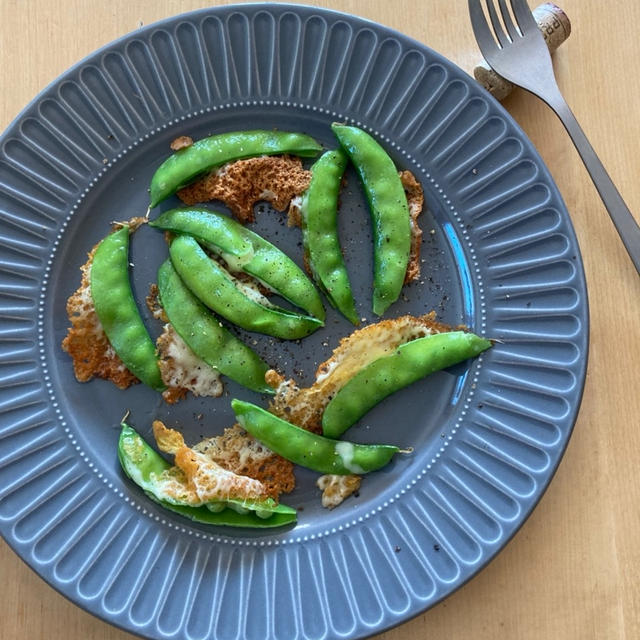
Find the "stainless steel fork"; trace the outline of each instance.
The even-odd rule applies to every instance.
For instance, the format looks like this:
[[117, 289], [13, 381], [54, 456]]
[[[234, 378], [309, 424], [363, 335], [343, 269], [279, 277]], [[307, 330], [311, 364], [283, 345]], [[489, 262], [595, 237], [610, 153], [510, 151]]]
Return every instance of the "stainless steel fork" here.
[[640, 228], [622, 198], [603, 166], [557, 86], [547, 45], [525, 0], [508, 0], [515, 20], [512, 19], [506, 0], [497, 0], [502, 19], [501, 23], [493, 0], [485, 0], [491, 26], [485, 16], [480, 0], [468, 0], [471, 22], [478, 45], [486, 61], [498, 74], [542, 99], [559, 117], [574, 143], [637, 270], [640, 274]]

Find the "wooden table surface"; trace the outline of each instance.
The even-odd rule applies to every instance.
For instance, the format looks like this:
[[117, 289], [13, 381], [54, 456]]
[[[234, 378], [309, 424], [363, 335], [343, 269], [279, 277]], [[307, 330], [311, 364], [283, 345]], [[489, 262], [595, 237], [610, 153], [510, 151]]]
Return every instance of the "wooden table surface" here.
[[[437, 638], [474, 640], [562, 638], [568, 640], [640, 638], [640, 396], [638, 392], [640, 356], [640, 279], [631, 264], [573, 146], [554, 115], [535, 98], [518, 90], [504, 102], [540, 151], [565, 199], [578, 235], [587, 274], [591, 320], [590, 357], [584, 398], [574, 434], [553, 482], [532, 516], [497, 558], [473, 580], [432, 610], [382, 635], [380, 639]], [[633, 0], [605, 3], [595, 0], [558, 0], [572, 20], [573, 34], [555, 55], [555, 67], [561, 88], [631, 210], [640, 214], [640, 86], [637, 63], [640, 46], [635, 33], [640, 22], [640, 2]], [[0, 11], [0, 129], [4, 129], [28, 101], [74, 62], [119, 36], [166, 16], [217, 3], [198, 0], [1, 0]], [[110, 626], [71, 604], [37, 577], [0, 541], [0, 639], [5, 640], [121, 640], [134, 637]], [[402, 31], [437, 50], [470, 73], [479, 58], [463, 0], [328, 0], [312, 3], [357, 14]]]

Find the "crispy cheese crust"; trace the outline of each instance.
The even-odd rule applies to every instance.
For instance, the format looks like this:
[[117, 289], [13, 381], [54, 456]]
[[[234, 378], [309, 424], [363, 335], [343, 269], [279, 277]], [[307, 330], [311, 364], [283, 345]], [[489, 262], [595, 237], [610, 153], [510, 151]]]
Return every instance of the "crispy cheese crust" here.
[[69, 298], [66, 305], [66, 311], [71, 324], [62, 343], [62, 349], [72, 357], [75, 378], [80, 382], [86, 382], [96, 377], [112, 381], [119, 389], [125, 389], [139, 381], [127, 368], [111, 346], [96, 313], [91, 294], [90, 275], [94, 255], [98, 245], [96, 245], [88, 255], [88, 259], [81, 268], [82, 277], [80, 286]]
[[226, 429], [222, 435], [205, 439], [191, 448], [186, 447], [183, 437], [178, 431], [168, 428], [160, 421], [154, 421], [153, 426], [154, 437], [160, 450], [174, 455], [176, 465], [193, 491], [199, 495], [211, 495], [214, 490], [212, 483], [207, 478], [216, 474], [220, 476], [219, 470], [223, 469], [228, 474], [236, 475], [240, 478], [252, 479], [259, 483], [260, 495], [265, 495], [278, 500], [280, 494], [292, 491], [295, 486], [295, 478], [293, 472], [293, 464], [265, 447], [236, 424]]
[[322, 496], [322, 506], [331, 509], [342, 503], [342, 501], [354, 493], [359, 489], [361, 482], [360, 476], [354, 475], [343, 475], [327, 474], [319, 477], [316, 482], [317, 487], [323, 491]]
[[222, 200], [242, 223], [253, 222], [255, 218], [253, 208], [255, 202], [268, 201], [277, 211], [285, 211], [293, 197], [301, 194], [308, 188], [311, 177], [310, 171], [304, 169], [300, 158], [285, 155], [281, 156], [264, 156], [235, 161], [224, 166], [205, 177], [178, 191], [178, 196], [187, 206], [211, 200]]
[[267, 495], [277, 500], [281, 493], [288, 493], [295, 488], [295, 479], [292, 463], [273, 452], [260, 443], [237, 424], [231, 427], [226, 429], [222, 435], [206, 439], [194, 446], [194, 450], [208, 457], [227, 470], [259, 480], [264, 485]]
[[167, 323], [163, 326], [163, 331], [156, 342], [159, 358], [158, 363], [163, 381], [167, 388], [163, 393], [163, 397], [168, 404], [174, 404], [184, 397], [189, 390], [196, 396], [220, 397], [223, 392], [223, 385], [220, 378], [220, 373], [197, 356], [177, 333], [171, 324]]
[[400, 178], [406, 194], [410, 218], [411, 240], [409, 261], [404, 282], [406, 284], [419, 278], [420, 274], [420, 253], [422, 236], [423, 234], [417, 220], [419, 215], [422, 213], [424, 204], [424, 195], [422, 187], [410, 171], [406, 170], [399, 173]]
[[[264, 485], [258, 480], [226, 470], [209, 457], [193, 449], [187, 447], [182, 436], [178, 431], [167, 428], [161, 421], [155, 420], [153, 424], [153, 431], [159, 450], [175, 455], [175, 465], [184, 475], [187, 484], [182, 494], [188, 494], [190, 490], [194, 492], [200, 504], [227, 499], [254, 500], [266, 497], [267, 495]], [[181, 478], [180, 474], [175, 473], [176, 481]]]
[[193, 145], [193, 139], [188, 136], [180, 136], [171, 141], [170, 147], [173, 151], [177, 151], [181, 149], [187, 148]]
[[[276, 390], [276, 394], [270, 404], [269, 410], [277, 416], [315, 433], [322, 433], [322, 415], [328, 403], [341, 388], [360, 370], [375, 360], [390, 353], [403, 343], [435, 333], [448, 331], [452, 328], [435, 320], [435, 312], [416, 317], [408, 315], [376, 323], [355, 331], [350, 335], [342, 339], [330, 358], [318, 367], [315, 381], [309, 388], [301, 388], [292, 380], [288, 380], [272, 369], [265, 374], [266, 382]], [[351, 475], [339, 477], [328, 475], [318, 478], [317, 485], [323, 491], [322, 503], [325, 508], [333, 508], [358, 489], [361, 481], [359, 476]]]
[[309, 388], [301, 388], [292, 380], [286, 380], [274, 370], [269, 370], [265, 376], [267, 383], [275, 389], [276, 393], [270, 404], [269, 410], [280, 417], [315, 433], [321, 433], [322, 415], [327, 404], [332, 398], [358, 371], [378, 358], [389, 354], [401, 344], [431, 334], [450, 330], [449, 326], [436, 321], [434, 312], [421, 316], [404, 316], [394, 319], [384, 320], [367, 326], [342, 339], [330, 358], [318, 367], [315, 381]]
[[[91, 269], [98, 244], [96, 244], [88, 254], [88, 259], [81, 267], [81, 282], [79, 287], [67, 300], [66, 311], [71, 324], [61, 346], [71, 357], [76, 378], [80, 382], [86, 382], [95, 377], [111, 380], [119, 389], [125, 389], [140, 381], [127, 368], [111, 346], [96, 313], [91, 292]], [[148, 220], [143, 217], [133, 217], [128, 221], [112, 223], [112, 231], [127, 225], [131, 234]]]

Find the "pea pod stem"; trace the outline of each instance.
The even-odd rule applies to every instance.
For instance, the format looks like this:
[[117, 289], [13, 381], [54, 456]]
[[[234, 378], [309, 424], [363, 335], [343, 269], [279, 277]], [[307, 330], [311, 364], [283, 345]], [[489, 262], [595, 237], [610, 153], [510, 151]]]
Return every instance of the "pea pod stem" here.
[[396, 168], [391, 158], [379, 143], [370, 135], [357, 127], [333, 123], [332, 129], [342, 147], [350, 158], [361, 180], [369, 205], [372, 222], [374, 249], [374, 273], [373, 312], [381, 316], [386, 310], [400, 295], [408, 265], [411, 242], [411, 225], [406, 195]]
[[250, 298], [238, 289], [228, 273], [205, 253], [196, 240], [186, 235], [175, 237], [170, 247], [171, 262], [185, 284], [199, 300], [211, 309], [233, 323], [249, 331], [254, 331], [285, 339], [298, 339], [308, 335], [324, 324], [320, 320], [278, 308], [267, 307]]
[[327, 405], [322, 418], [323, 435], [332, 438], [337, 438], [385, 397], [434, 372], [476, 356], [491, 346], [491, 342], [472, 333], [456, 331], [434, 334], [402, 344], [390, 355], [379, 358], [363, 368], [341, 388]]
[[359, 320], [338, 236], [337, 217], [338, 199], [341, 182], [347, 163], [347, 157], [341, 149], [325, 152], [311, 168], [312, 178], [308, 189], [302, 197], [301, 214], [304, 249], [312, 275], [331, 303], [353, 324], [358, 325]]
[[398, 447], [387, 445], [366, 445], [334, 440], [315, 434], [283, 420], [263, 409], [253, 404], [234, 399], [232, 406], [239, 424], [247, 431], [271, 450], [294, 463], [324, 474], [335, 474], [339, 475], [362, 474], [379, 469], [387, 464], [398, 451]]
[[151, 222], [150, 226], [194, 237], [209, 250], [222, 257], [231, 271], [241, 271], [252, 276], [271, 290], [317, 319], [323, 321], [325, 317], [325, 311], [319, 293], [305, 274], [284, 252], [260, 236], [229, 217], [208, 209], [197, 207], [184, 207], [167, 211]]
[[179, 277], [169, 260], [166, 260], [158, 270], [158, 286], [161, 303], [173, 327], [187, 345], [200, 359], [226, 376], [248, 388], [261, 393], [275, 393], [265, 382], [265, 374], [269, 367], [253, 350], [223, 327], [218, 319], [192, 294]]
[[272, 499], [251, 503], [236, 500], [215, 504], [226, 507], [219, 511], [213, 511], [205, 506], [196, 507], [176, 502], [171, 503], [163, 499], [154, 481], [161, 474], [170, 468], [169, 463], [148, 445], [136, 431], [123, 421], [121, 425], [121, 431], [118, 443], [118, 457], [125, 474], [142, 489], [152, 499], [163, 507], [199, 523], [214, 525], [258, 528], [277, 527], [295, 523], [297, 518], [296, 510], [285, 505], [275, 503]]
[[282, 154], [286, 153], [303, 157], [314, 157], [321, 151], [321, 147], [313, 138], [300, 133], [280, 131], [255, 130], [224, 133], [205, 138], [169, 156], [158, 168], [152, 178], [150, 188], [150, 208], [154, 207], [203, 174], [228, 162], [255, 156]]
[[129, 226], [123, 225], [120, 229], [110, 234], [101, 241], [95, 252], [91, 267], [91, 293], [96, 313], [111, 345], [126, 367], [145, 384], [160, 392], [166, 388], [162, 381], [154, 345], [145, 327], [134, 298], [129, 279], [128, 249], [129, 245]]

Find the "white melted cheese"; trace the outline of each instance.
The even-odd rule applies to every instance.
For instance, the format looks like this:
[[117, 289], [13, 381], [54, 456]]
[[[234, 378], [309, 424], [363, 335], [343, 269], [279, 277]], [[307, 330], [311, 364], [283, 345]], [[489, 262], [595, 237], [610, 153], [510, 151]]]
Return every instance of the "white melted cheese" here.
[[361, 474], [365, 473], [364, 469], [357, 464], [353, 462], [355, 451], [355, 447], [352, 443], [345, 441], [341, 441], [336, 444], [335, 447], [336, 452], [345, 468], [351, 473], [356, 474]]
[[223, 388], [219, 371], [206, 363], [196, 355], [175, 331], [170, 324], [164, 327], [171, 335], [166, 354], [172, 361], [168, 379], [163, 380], [167, 386], [187, 389], [197, 396], [212, 396], [217, 397], [222, 394]]
[[303, 208], [305, 203], [305, 201], [301, 195], [297, 195], [292, 198], [290, 202], [290, 206], [291, 208], [295, 208], [302, 212], [303, 212]]
[[322, 497], [322, 506], [330, 509], [334, 508], [343, 502], [346, 498], [359, 489], [361, 480], [359, 476], [351, 475], [341, 475], [329, 474], [321, 476], [317, 479], [316, 484], [323, 492]]
[[366, 366], [379, 358], [389, 355], [401, 344], [432, 333], [431, 329], [421, 326], [416, 327], [409, 327], [401, 332], [397, 332], [395, 327], [386, 327], [374, 332], [369, 332], [364, 340], [351, 340], [348, 349], [332, 359], [328, 364], [325, 371], [318, 375], [315, 384], [321, 383], [331, 376], [339, 367], [344, 369], [340, 374], [341, 379], [349, 379]]
[[229, 272], [234, 273], [242, 272], [244, 270], [244, 266], [252, 260], [255, 254], [256, 253], [252, 250], [241, 256], [239, 256], [223, 252], [220, 252], [220, 256], [225, 262]]
[[272, 304], [267, 297], [262, 294], [259, 290], [257, 284], [235, 278], [232, 274], [228, 272], [230, 278], [238, 290], [251, 300], [263, 306], [270, 308], [275, 308], [275, 305]]

